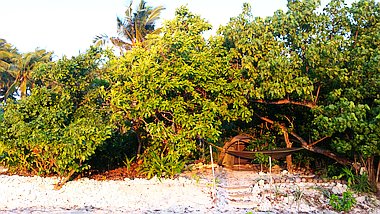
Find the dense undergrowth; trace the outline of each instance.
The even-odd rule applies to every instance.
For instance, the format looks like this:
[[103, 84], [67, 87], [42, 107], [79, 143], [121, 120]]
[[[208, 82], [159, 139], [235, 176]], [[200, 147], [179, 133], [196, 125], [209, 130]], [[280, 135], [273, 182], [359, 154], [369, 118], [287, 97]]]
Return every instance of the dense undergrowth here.
[[[208, 142], [221, 146], [233, 136], [242, 133], [249, 133], [253, 138], [247, 149], [254, 151], [290, 147], [302, 147], [306, 150], [293, 156], [293, 165], [325, 170], [328, 176], [338, 176], [343, 172], [330, 167], [346, 165], [354, 171], [363, 167], [367, 172], [366, 177], [346, 172], [343, 177], [352, 182], [352, 188], [366, 192], [370, 190], [366, 182], [375, 181], [380, 151], [380, 65], [380, 5], [372, 1], [360, 1], [349, 7], [338, 0], [331, 1], [322, 12], [317, 12], [318, 2], [306, 1], [288, 1], [288, 12], [278, 11], [265, 19], [252, 16], [249, 5], [244, 5], [242, 14], [231, 19], [227, 25], [220, 28], [216, 36], [205, 39], [203, 33], [211, 28], [207, 22], [184, 7], [179, 8], [174, 19], [166, 22], [159, 35], [149, 35], [143, 43], [139, 43], [120, 57], [111, 52], [92, 47], [85, 53], [70, 59], [64, 57], [56, 61], [36, 63], [30, 74], [30, 81], [26, 86], [30, 93], [21, 99], [5, 99], [7, 87], [14, 87], [2, 78], [1, 91], [4, 110], [0, 109], [0, 163], [6, 165], [13, 172], [26, 171], [41, 175], [57, 174], [61, 176], [69, 176], [92, 168], [110, 169], [135, 162], [139, 164], [139, 173], [146, 176], [172, 177], [181, 171], [186, 164], [208, 157]], [[258, 154], [254, 162], [266, 164], [267, 157]], [[1, 48], [13, 53], [11, 49], [3, 41]], [[3, 61], [12, 64], [12, 59], [8, 58]], [[284, 164], [283, 160], [278, 160], [277, 164]]]

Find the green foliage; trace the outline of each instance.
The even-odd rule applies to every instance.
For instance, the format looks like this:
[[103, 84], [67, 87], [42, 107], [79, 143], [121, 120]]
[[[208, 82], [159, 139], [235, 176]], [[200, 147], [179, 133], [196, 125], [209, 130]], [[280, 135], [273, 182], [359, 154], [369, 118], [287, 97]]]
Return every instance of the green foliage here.
[[125, 161], [123, 161], [124, 165], [126, 166], [128, 171], [129, 171], [132, 163], [135, 159], [136, 156], [134, 156], [130, 158], [129, 159], [127, 155], [125, 158]]
[[370, 182], [371, 181], [369, 181], [367, 173], [363, 173], [362, 175], [356, 175], [355, 180], [355, 182], [349, 187], [353, 190], [357, 192], [364, 192], [366, 193], [375, 192], [375, 187], [374, 189]]
[[1, 106], [0, 108], [0, 122], [2, 122], [4, 117], [4, 110]]
[[346, 191], [345, 193], [344, 191], [342, 197], [340, 197], [334, 194], [330, 195], [330, 200], [329, 204], [337, 211], [341, 212], [342, 211], [347, 212], [352, 209], [353, 206], [355, 206], [356, 201], [354, 197], [353, 196], [352, 192]]
[[[251, 161], [254, 163], [258, 163], [264, 165], [265, 167], [269, 167], [269, 158], [270, 156], [265, 154], [259, 153], [255, 153], [254, 159]], [[277, 160], [273, 159], [271, 160], [272, 166], [277, 164], [280, 162]]]
[[311, 164], [316, 162], [314, 161], [320, 161], [315, 159], [317, 158], [311, 153], [307, 151], [301, 151], [293, 154], [292, 155], [292, 160], [294, 164], [299, 166], [300, 167], [305, 167], [308, 169], [313, 165]]
[[[349, 7], [339, 0], [333, 0], [324, 8], [323, 12], [318, 12], [319, 1], [288, 1], [288, 12], [276, 11], [273, 16], [265, 18], [253, 17], [248, 4], [244, 5], [242, 14], [232, 20], [218, 31], [224, 40], [224, 46], [228, 48], [232, 66], [240, 77], [245, 96], [249, 97], [249, 105], [251, 112], [274, 121], [270, 126], [274, 131], [279, 123], [298, 136], [304, 142], [299, 142], [304, 147], [336, 159], [343, 163], [348, 163], [338, 159], [334, 153], [338, 153], [348, 159], [353, 159], [354, 154], [361, 154], [364, 158], [380, 155], [380, 149], [379, 138], [380, 134], [379, 109], [379, 94], [380, 80], [379, 61], [380, 51], [377, 39], [379, 35], [380, 5], [371, 0], [367, 1], [363, 0], [353, 4]], [[320, 142], [314, 146], [319, 149], [312, 149], [306, 145], [314, 142]]]
[[[229, 59], [220, 39], [213, 39], [207, 43], [201, 33], [210, 29], [210, 25], [198, 16], [191, 13], [184, 7], [177, 10], [175, 19], [165, 23], [161, 35], [152, 36], [148, 39], [146, 48], [136, 47], [119, 59], [114, 60], [110, 62], [111, 70], [109, 77], [112, 87], [108, 95], [112, 106], [114, 116], [133, 122], [132, 127], [147, 150], [152, 152], [156, 155], [149, 155], [152, 159], [147, 158], [144, 167], [150, 167], [149, 162], [155, 163], [159, 166], [166, 162], [178, 161], [181, 166], [181, 160], [191, 157], [196, 150], [197, 142], [202, 139], [206, 141], [215, 142], [220, 138], [222, 121], [241, 119], [250, 120], [251, 114], [245, 106], [247, 102], [246, 98], [242, 96], [240, 91], [241, 87], [239, 77], [234, 77], [229, 66]], [[175, 157], [168, 157], [174, 153]]]
[[140, 172], [144, 175], [149, 179], [154, 178], [152, 177], [157, 176], [159, 178], [172, 178], [176, 175], [180, 173], [184, 168], [185, 163], [184, 161], [179, 159], [179, 154], [176, 152], [169, 152], [171, 153], [165, 155], [161, 154], [157, 154], [157, 152], [152, 150], [153, 151], [146, 151], [147, 155], [144, 156], [143, 163], [140, 167]]
[[345, 166], [342, 170], [342, 173], [337, 176], [332, 177], [335, 179], [339, 179], [343, 178], [346, 179], [348, 187], [357, 192], [363, 192], [368, 193], [374, 191], [374, 190], [370, 182], [369, 182], [367, 173], [364, 173], [360, 175], [356, 175], [353, 171], [346, 167]]
[[97, 68], [97, 52], [94, 48], [87, 53], [70, 60], [64, 59], [41, 66], [37, 73], [41, 78], [36, 78], [40, 85], [33, 89], [31, 96], [14, 103], [7, 103], [5, 108], [4, 119], [0, 126], [1, 133], [0, 140], [0, 146], [3, 157], [0, 161], [10, 167], [11, 171], [27, 171], [42, 174], [57, 174], [61, 176], [67, 176], [71, 171], [79, 172], [90, 167], [86, 162], [94, 153], [98, 146], [102, 144], [111, 136], [112, 128], [99, 110], [101, 103], [97, 106], [93, 96], [98, 88], [91, 83], [96, 76]]

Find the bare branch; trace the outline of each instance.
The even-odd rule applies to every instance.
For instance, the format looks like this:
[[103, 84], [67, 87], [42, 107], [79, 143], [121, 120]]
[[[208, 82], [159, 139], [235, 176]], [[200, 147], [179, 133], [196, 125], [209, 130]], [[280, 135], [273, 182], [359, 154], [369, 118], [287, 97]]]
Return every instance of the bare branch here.
[[308, 145], [311, 147], [312, 147], [317, 144], [326, 139], [330, 137], [331, 136], [326, 136]]
[[290, 104], [304, 106], [312, 109], [316, 107], [316, 104], [313, 102], [305, 102], [307, 101], [301, 102], [297, 101], [293, 101], [289, 99], [280, 99], [282, 100], [275, 101], [257, 100], [253, 100], [253, 102], [267, 104], [279, 105]]
[[168, 114], [172, 116], [173, 118], [173, 115], [169, 112], [159, 111], [161, 112], [159, 112], [162, 117], [168, 121], [172, 123], [173, 123], [173, 120], [168, 118], [165, 114]]
[[318, 100], [320, 91], [321, 85], [319, 85], [316, 93], [316, 97], [314, 101], [314, 104], [315, 106]]

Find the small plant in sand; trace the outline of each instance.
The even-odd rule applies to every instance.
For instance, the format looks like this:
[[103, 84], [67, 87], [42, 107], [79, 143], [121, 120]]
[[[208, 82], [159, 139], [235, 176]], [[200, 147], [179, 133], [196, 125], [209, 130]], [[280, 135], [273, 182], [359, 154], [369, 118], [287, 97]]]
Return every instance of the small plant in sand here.
[[219, 178], [215, 178], [211, 180], [210, 183], [207, 184], [207, 186], [212, 187], [214, 182], [216, 185], [217, 185], [221, 183], [220, 179]]
[[200, 180], [200, 176], [199, 175], [195, 173], [196, 174], [192, 174], [191, 176], [193, 180], [194, 179], [196, 182], [198, 184]]
[[277, 198], [283, 195], [283, 193], [281, 192], [279, 187], [277, 186], [275, 186], [274, 189], [274, 193], [276, 198]]
[[338, 211], [342, 211], [346, 212], [352, 209], [356, 202], [355, 198], [353, 196], [352, 192], [348, 191], [345, 192], [344, 191], [342, 197], [337, 196], [336, 194], [332, 194], [330, 197], [330, 201], [329, 203], [333, 208], [334, 210]]
[[345, 167], [340, 175], [332, 177], [335, 179], [339, 179], [343, 178], [346, 179], [348, 187], [357, 192], [364, 192], [368, 193], [374, 190], [369, 181], [367, 173], [364, 173], [360, 175], [356, 175], [353, 171], [346, 167]]
[[171, 151], [171, 153], [165, 155], [161, 154], [157, 154], [156, 151], [155, 151], [150, 150], [148, 155], [144, 156], [144, 160], [142, 165], [140, 165], [140, 170], [141, 174], [145, 175], [149, 180], [155, 176], [159, 178], [172, 178], [176, 175], [180, 173], [184, 167], [185, 163], [177, 157], [179, 156], [174, 153], [176, 152]]
[[300, 203], [303, 197], [304, 193], [304, 191], [297, 186], [297, 187], [294, 193], [294, 202], [296, 202], [297, 206], [297, 210], [299, 210]]
[[125, 158], [125, 161], [123, 161], [124, 165], [126, 166], [128, 171], [130, 170], [131, 166], [131, 165], [135, 159], [137, 157], [135, 156], [132, 157], [130, 158], [129, 159], [127, 155]]

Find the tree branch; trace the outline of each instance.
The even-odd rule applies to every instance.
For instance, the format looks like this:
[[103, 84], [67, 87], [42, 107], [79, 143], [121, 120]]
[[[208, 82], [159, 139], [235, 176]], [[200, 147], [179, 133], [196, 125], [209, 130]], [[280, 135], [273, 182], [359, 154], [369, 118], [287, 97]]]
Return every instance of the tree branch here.
[[322, 141], [330, 137], [331, 136], [326, 136], [308, 145], [311, 147], [312, 147]]
[[[355, 169], [357, 166], [353, 164], [352, 163], [350, 160], [343, 157], [338, 156], [332, 152], [326, 149], [321, 148], [313, 146], [313, 145], [317, 144], [315, 142], [313, 143], [309, 145], [304, 139], [294, 132], [292, 131], [288, 133], [290, 134], [294, 137], [300, 142], [302, 147], [307, 150], [317, 153], [318, 153], [333, 159], [339, 163], [343, 165], [349, 165], [354, 167]], [[279, 126], [283, 129], [286, 129], [286, 127], [268, 118], [264, 117], [261, 116], [255, 113], [257, 117], [258, 117], [264, 121], [269, 122], [267, 123], [275, 124]], [[320, 141], [319, 142], [323, 140], [318, 140], [316, 142]]]
[[170, 112], [160, 111], [159, 110], [160, 115], [165, 119], [170, 122], [173, 123], [173, 120], [168, 118], [168, 116], [167, 118], [165, 114], [168, 114], [174, 118], [174, 117]]
[[354, 40], [353, 48], [354, 47], [355, 49], [357, 41], [358, 33], [359, 30], [357, 29], [355, 33]]
[[282, 100], [275, 101], [257, 100], [253, 100], [253, 102], [257, 103], [270, 104], [279, 105], [290, 104], [304, 106], [312, 109], [316, 107], [316, 104], [313, 102], [305, 102], [307, 101], [301, 102], [297, 101], [293, 101], [289, 99], [280, 99]]
[[320, 91], [321, 85], [319, 85], [316, 93], [316, 97], [314, 101], [314, 104], [315, 106], [318, 100]]

